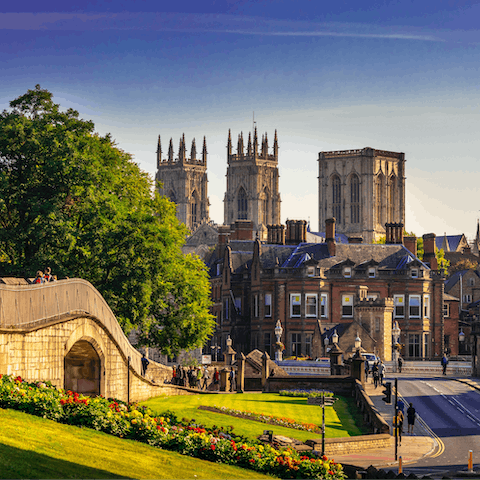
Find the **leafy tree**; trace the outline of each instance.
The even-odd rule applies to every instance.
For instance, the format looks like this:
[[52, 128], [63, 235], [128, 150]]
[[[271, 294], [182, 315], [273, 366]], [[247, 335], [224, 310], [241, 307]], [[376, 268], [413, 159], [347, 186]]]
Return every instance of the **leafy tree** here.
[[10, 103], [11, 109], [1, 112], [0, 119], [0, 268], [4, 274], [30, 276], [37, 270], [49, 265], [58, 276], [82, 277], [90, 281], [102, 294], [126, 331], [134, 327], [138, 328], [147, 344], [160, 347], [164, 353], [172, 355], [182, 349], [189, 349], [202, 345], [214, 328], [214, 319], [209, 313], [209, 283], [205, 266], [198, 257], [185, 256], [180, 252], [188, 230], [175, 217], [175, 205], [165, 198], [151, 193], [154, 189], [152, 179], [133, 162], [130, 155], [117, 148], [109, 135], [103, 137], [94, 132], [94, 123], [80, 119], [77, 111], [70, 109], [63, 111], [52, 100], [52, 94], [38, 86]]
[[461, 260], [450, 267], [448, 271], [450, 275], [451, 275], [458, 271], [467, 270], [471, 269], [474, 270], [478, 269], [478, 262], [475, 262], [467, 258]]

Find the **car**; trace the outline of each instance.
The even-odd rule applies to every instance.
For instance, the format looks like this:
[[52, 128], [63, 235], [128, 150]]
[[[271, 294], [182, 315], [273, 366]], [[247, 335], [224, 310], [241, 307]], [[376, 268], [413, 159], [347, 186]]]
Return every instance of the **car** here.
[[366, 353], [364, 352], [360, 355], [368, 362], [369, 370], [370, 371], [372, 371], [373, 365], [377, 362], [379, 362], [379, 359], [375, 354], [371, 353]]

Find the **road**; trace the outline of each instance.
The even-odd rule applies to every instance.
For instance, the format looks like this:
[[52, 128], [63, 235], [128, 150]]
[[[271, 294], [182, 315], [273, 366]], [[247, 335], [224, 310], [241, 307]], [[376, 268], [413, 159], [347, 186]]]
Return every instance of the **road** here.
[[[473, 451], [474, 470], [480, 470], [480, 392], [469, 386], [448, 378], [421, 378], [403, 377], [399, 373], [398, 380], [398, 387], [400, 395], [405, 399], [406, 404], [405, 411], [411, 401], [417, 413], [429, 427], [439, 443], [439, 447], [434, 455], [423, 459], [411, 466], [405, 466], [404, 474], [414, 473], [418, 476], [428, 474], [439, 477], [449, 472], [455, 472], [467, 470], [467, 466], [469, 450]], [[421, 422], [417, 422], [414, 433], [423, 434]], [[404, 436], [408, 433], [405, 419]]]

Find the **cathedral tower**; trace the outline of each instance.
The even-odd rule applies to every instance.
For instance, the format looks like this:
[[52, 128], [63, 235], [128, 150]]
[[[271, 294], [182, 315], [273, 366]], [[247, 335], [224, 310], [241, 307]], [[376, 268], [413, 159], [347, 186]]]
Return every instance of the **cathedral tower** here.
[[374, 149], [367, 147], [363, 149], [327, 152], [320, 152], [318, 160], [319, 164], [319, 230], [323, 231], [326, 219], [335, 217], [337, 233], [342, 233], [348, 236], [361, 236], [366, 244], [386, 235], [385, 223], [401, 223], [405, 225], [405, 154]]
[[156, 187], [159, 193], [166, 196], [177, 205], [176, 217], [182, 222], [193, 232], [200, 223], [209, 220], [209, 203], [207, 189], [207, 155], [206, 140], [204, 136], [201, 158], [197, 158], [197, 153], [195, 139], [193, 139], [189, 156], [188, 158], [184, 133], [180, 139], [178, 157], [174, 159], [174, 152], [172, 138], [170, 140], [167, 158], [163, 159], [160, 136], [158, 137], [157, 160]]
[[260, 239], [266, 239], [267, 233], [267, 225], [280, 224], [280, 207], [281, 203], [279, 190], [278, 155], [278, 145], [277, 132], [275, 131], [274, 143], [272, 153], [269, 153], [268, 139], [266, 132], [262, 137], [260, 146], [257, 134], [257, 129], [255, 128], [253, 138], [249, 135], [246, 150], [244, 144], [243, 132], [238, 135], [236, 154], [232, 153], [233, 148], [231, 134], [229, 130], [227, 145], [227, 158], [228, 162], [227, 175], [227, 187], [224, 200], [224, 224], [229, 225], [238, 220], [251, 220]]

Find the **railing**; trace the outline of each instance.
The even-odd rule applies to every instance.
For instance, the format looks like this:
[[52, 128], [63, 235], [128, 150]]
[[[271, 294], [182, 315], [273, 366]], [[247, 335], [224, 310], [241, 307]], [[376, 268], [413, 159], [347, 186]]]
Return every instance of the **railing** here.
[[70, 279], [35, 285], [0, 285], [0, 330], [19, 329], [24, 330], [38, 327], [51, 322], [61, 321], [69, 316], [92, 315], [104, 326], [126, 359], [130, 356], [130, 363], [134, 371], [139, 374], [141, 373], [141, 354], [132, 346], [123, 332], [114, 314], [102, 296], [88, 281], [81, 279]]

